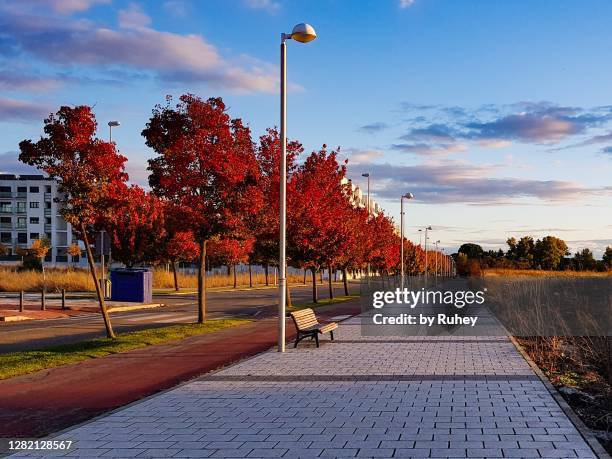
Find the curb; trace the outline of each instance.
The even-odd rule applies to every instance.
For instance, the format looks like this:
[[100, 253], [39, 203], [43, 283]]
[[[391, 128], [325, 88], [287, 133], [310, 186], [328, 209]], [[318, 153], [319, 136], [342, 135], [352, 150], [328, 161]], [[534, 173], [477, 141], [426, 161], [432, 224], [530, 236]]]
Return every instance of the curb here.
[[603, 459], [612, 459], [590, 430], [573, 410], [537, 365], [527, 353], [514, 336], [509, 335], [509, 339], [518, 351], [523, 357], [557, 403], [581, 435], [585, 441], [591, 448], [598, 458]]

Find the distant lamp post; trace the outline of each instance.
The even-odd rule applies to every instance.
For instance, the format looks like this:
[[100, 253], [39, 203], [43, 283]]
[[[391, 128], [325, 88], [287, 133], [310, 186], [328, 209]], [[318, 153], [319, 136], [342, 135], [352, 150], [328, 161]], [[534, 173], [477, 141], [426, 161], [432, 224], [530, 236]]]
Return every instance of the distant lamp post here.
[[438, 241], [435, 241], [435, 269], [434, 273], [436, 281], [437, 281], [438, 273], [438, 245], [440, 242], [440, 240], [436, 240]]
[[404, 268], [404, 199], [413, 199], [414, 195], [411, 193], [407, 193], [402, 195], [400, 199], [400, 286], [403, 290], [405, 277]]
[[[370, 213], [370, 173], [364, 173], [363, 172], [362, 177], [367, 178], [367, 218], [369, 221]], [[368, 260], [367, 267], [367, 277], [369, 283], [370, 277], [370, 264]]]
[[312, 41], [316, 38], [316, 33], [314, 29], [311, 25], [304, 23], [300, 23], [295, 26], [290, 34], [281, 33], [280, 64], [280, 137], [281, 148], [280, 169], [280, 214], [279, 259], [279, 273], [278, 340], [278, 352], [285, 352], [285, 314], [286, 292], [286, 178], [287, 171], [286, 136], [286, 40], [294, 40], [298, 42], [305, 43]]
[[[102, 291], [105, 298], [109, 296], [106, 279], [105, 254], [104, 246], [105, 238], [105, 232], [103, 229], [100, 236], [101, 246], [100, 250], [101, 256], [101, 277], [100, 282]], [[112, 143], [112, 131], [113, 127], [117, 127], [121, 125], [120, 121], [116, 120], [112, 120], [107, 123], [109, 127], [109, 143]], [[110, 252], [110, 246], [109, 249], [109, 254]]]
[[425, 276], [425, 280], [427, 280], [428, 274], [428, 260], [427, 247], [428, 235], [428, 231], [432, 230], [432, 228], [433, 227], [429, 226], [425, 228]]
[[112, 142], [112, 128], [120, 126], [121, 124], [119, 121], [115, 120], [108, 122], [109, 130], [109, 142]]
[[368, 219], [370, 215], [370, 174], [368, 173], [363, 173], [362, 176], [363, 177], [367, 178], [367, 203]]

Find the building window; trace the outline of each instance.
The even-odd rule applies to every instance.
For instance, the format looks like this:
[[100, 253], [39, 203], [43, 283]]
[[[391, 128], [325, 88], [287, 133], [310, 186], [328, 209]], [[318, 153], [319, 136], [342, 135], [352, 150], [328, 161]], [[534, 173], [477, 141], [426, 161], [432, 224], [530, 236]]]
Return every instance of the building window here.
[[11, 244], [12, 238], [11, 233], [9, 232], [2, 232], [4, 233], [0, 233], [0, 243], [5, 244]]
[[29, 205], [30, 208], [33, 209], [39, 208], [39, 202], [30, 202]]
[[45, 192], [47, 193], [51, 193], [51, 186], [47, 185], [46, 187], [45, 185]]
[[11, 193], [11, 191], [12, 191], [10, 186], [0, 186], [0, 192], [3, 193]]
[[40, 238], [39, 233], [30, 233], [30, 240], [35, 240]]
[[50, 225], [51, 225], [52, 222], [51, 217], [45, 217], [45, 224]]
[[22, 229], [27, 227], [26, 218], [27, 217], [17, 217], [17, 227], [18, 229]]
[[20, 244], [27, 244], [27, 233], [18, 233], [17, 236], [17, 242]]
[[39, 217], [30, 217], [30, 224], [39, 224]]
[[51, 203], [50, 201], [46, 201], [45, 204], [45, 209], [51, 209]]
[[0, 212], [5, 213], [12, 213], [12, 207], [10, 202], [0, 202]]
[[20, 193], [27, 193], [27, 187], [25, 187], [19, 186], [21, 187], [17, 187], [17, 192]]
[[10, 225], [12, 222], [12, 218], [10, 217], [0, 217], [0, 223], [5, 224], [6, 224]]
[[30, 193], [39, 193], [39, 187], [37, 186], [30, 186]]
[[26, 211], [26, 207], [25, 202], [17, 202], [17, 206], [16, 209], [17, 213], [25, 213]]

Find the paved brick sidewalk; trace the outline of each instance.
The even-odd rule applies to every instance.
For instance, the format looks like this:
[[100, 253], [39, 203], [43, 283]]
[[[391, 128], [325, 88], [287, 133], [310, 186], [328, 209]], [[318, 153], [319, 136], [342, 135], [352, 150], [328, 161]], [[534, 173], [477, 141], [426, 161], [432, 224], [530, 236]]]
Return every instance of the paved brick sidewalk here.
[[[506, 337], [431, 337], [360, 339], [359, 318], [353, 318], [339, 326], [337, 343], [324, 342], [320, 349], [306, 346], [282, 354], [267, 352], [210, 376], [202, 378], [65, 433], [58, 438], [75, 440], [76, 448], [58, 457], [410, 457], [476, 458], [481, 457], [596, 457], [545, 387]], [[43, 457], [22, 454], [15, 457]]]

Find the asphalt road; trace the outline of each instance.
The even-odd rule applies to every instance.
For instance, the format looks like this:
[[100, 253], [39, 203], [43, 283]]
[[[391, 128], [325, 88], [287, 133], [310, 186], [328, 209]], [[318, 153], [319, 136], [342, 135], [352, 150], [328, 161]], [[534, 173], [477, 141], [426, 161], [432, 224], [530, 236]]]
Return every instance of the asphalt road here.
[[[71, 343], [93, 338], [104, 336], [104, 327], [99, 313], [89, 313], [69, 318], [41, 320], [0, 324], [0, 353], [36, 349], [51, 345]], [[118, 333], [177, 324], [194, 322], [197, 317], [196, 303], [197, 299], [195, 295], [161, 295], [155, 295], [154, 300], [165, 304], [165, 307], [139, 311], [112, 313], [111, 318], [114, 328]], [[278, 289], [273, 288], [230, 291], [212, 291], [207, 293], [207, 319], [216, 319], [228, 317], [240, 317], [258, 319], [276, 315]], [[292, 301], [295, 305], [311, 302], [311, 286], [300, 286], [291, 288]], [[328, 298], [328, 285], [319, 285], [319, 298]], [[359, 293], [359, 282], [350, 282], [349, 287], [350, 294]], [[341, 296], [344, 292], [341, 284], [335, 284], [334, 295]]]

